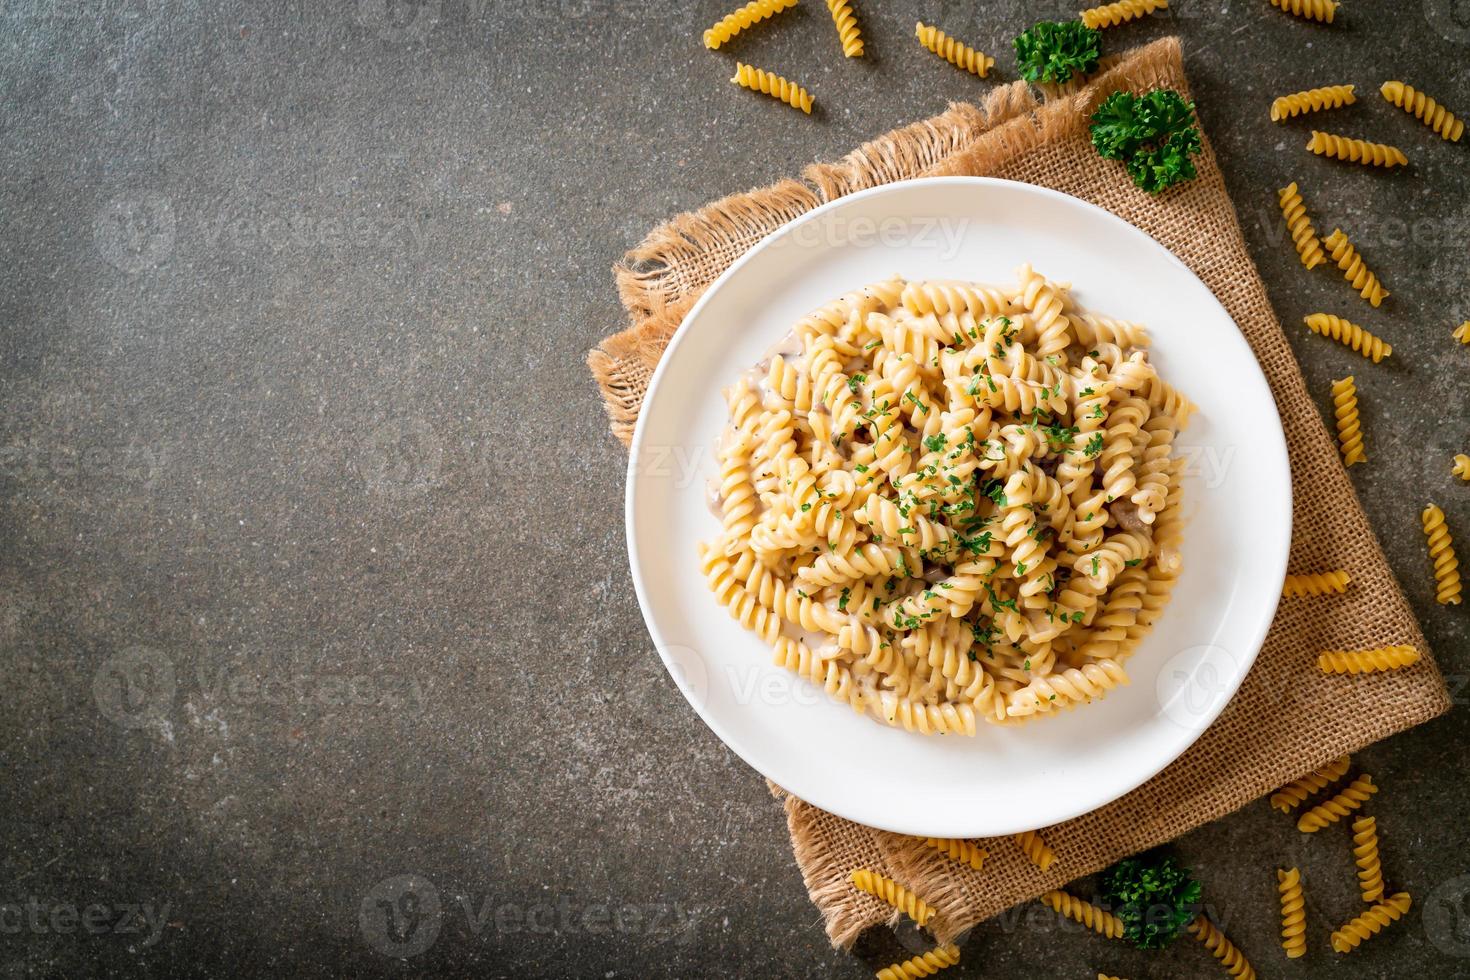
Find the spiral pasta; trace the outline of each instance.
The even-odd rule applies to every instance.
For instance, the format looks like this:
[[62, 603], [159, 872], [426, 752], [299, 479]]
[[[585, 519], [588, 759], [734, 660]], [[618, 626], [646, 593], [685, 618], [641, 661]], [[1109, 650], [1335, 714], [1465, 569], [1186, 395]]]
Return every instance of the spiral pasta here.
[[1467, 320], [1455, 329], [1452, 334], [1453, 338], [1463, 344], [1470, 345], [1470, 320]]
[[1350, 952], [1364, 941], [1371, 938], [1383, 929], [1406, 914], [1411, 906], [1411, 896], [1405, 892], [1400, 892], [1376, 904], [1331, 934], [1332, 949], [1340, 954]]
[[1300, 872], [1296, 867], [1284, 870], [1277, 869], [1278, 890], [1280, 899], [1282, 926], [1281, 931], [1283, 947], [1288, 958], [1300, 958], [1306, 951], [1304, 901]]
[[1359, 415], [1355, 377], [1350, 375], [1343, 379], [1333, 381], [1331, 389], [1339, 445], [1346, 468], [1367, 460], [1364, 449]]
[[1362, 774], [1346, 787], [1324, 802], [1313, 807], [1303, 814], [1298, 822], [1298, 829], [1305, 833], [1313, 833], [1340, 820], [1351, 812], [1360, 808], [1369, 797], [1378, 791], [1369, 775]]
[[1168, 0], [1116, 0], [1118, 1], [1083, 10], [1079, 15], [1079, 19], [1089, 28], [1102, 29], [1118, 25], [1134, 19], [1146, 16], [1157, 10], [1168, 8]]
[[809, 92], [801, 86], [788, 80], [781, 76], [743, 63], [737, 63], [737, 71], [730, 81], [744, 88], [760, 92], [800, 110], [807, 114], [811, 113], [814, 101]]
[[994, 64], [994, 59], [972, 47], [950, 37], [936, 27], [926, 25], [917, 21], [915, 35], [923, 47], [957, 67], [983, 78], [987, 77], [989, 71]]
[[1322, 263], [1325, 258], [1321, 242], [1307, 212], [1296, 182], [1292, 183], [1278, 192], [1279, 204], [1301, 262], [1306, 268], [1311, 269]]
[[1451, 113], [1442, 105], [1424, 93], [1401, 81], [1391, 80], [1382, 84], [1380, 91], [1385, 100], [1414, 116], [1447, 141], [1459, 141], [1464, 132], [1464, 122]]
[[1383, 299], [1390, 295], [1375, 275], [1366, 266], [1341, 229], [1335, 229], [1332, 233], [1324, 239], [1322, 243], [1354, 289], [1375, 308], [1381, 305]]
[[1057, 912], [1109, 938], [1115, 939], [1122, 938], [1124, 931], [1124, 924], [1115, 915], [1099, 907], [1061, 890], [1050, 890], [1039, 896], [1039, 900]]
[[1352, 825], [1353, 839], [1353, 852], [1363, 900], [1368, 903], [1380, 901], [1384, 894], [1384, 889], [1379, 856], [1378, 837], [1376, 831], [1376, 818], [1368, 816], [1355, 819]]
[[920, 927], [926, 926], [936, 910], [905, 887], [890, 879], [865, 868], [859, 868], [851, 872], [850, 881], [857, 888], [880, 899], [907, 915]]
[[1304, 319], [1305, 325], [1315, 333], [1341, 343], [1377, 363], [1392, 354], [1392, 346], [1355, 323], [1331, 314], [1319, 313], [1309, 315]]
[[1470, 482], [1470, 455], [1462, 454], [1457, 454], [1454, 458], [1452, 469], [1452, 474], [1457, 477], [1465, 481]]
[[986, 850], [963, 840], [931, 837], [925, 839], [925, 842], [953, 860], [968, 865], [975, 870], [981, 870], [985, 859], [989, 855]]
[[1354, 674], [1378, 672], [1404, 668], [1418, 662], [1421, 655], [1411, 646], [1391, 646], [1377, 649], [1348, 651], [1326, 651], [1319, 655], [1318, 668], [1328, 674]]
[[1338, 4], [1337, 0], [1269, 0], [1275, 7], [1295, 16], [1332, 24]]
[[1395, 146], [1313, 130], [1306, 148], [1314, 154], [1360, 164], [1388, 168], [1408, 165], [1408, 160], [1405, 154]]
[[1422, 522], [1430, 556], [1434, 566], [1434, 574], [1437, 584], [1437, 601], [1442, 605], [1459, 605], [1462, 601], [1462, 586], [1459, 564], [1443, 512], [1437, 505], [1430, 503], [1422, 514]]
[[884, 968], [876, 972], [877, 980], [918, 980], [936, 973], [960, 962], [960, 952], [955, 944], [946, 944], [902, 962]]
[[1043, 871], [1048, 870], [1057, 857], [1037, 831], [1027, 831], [1014, 835], [1014, 839], [1031, 862]]
[[861, 57], [864, 53], [864, 44], [852, 5], [848, 0], [826, 0], [829, 12], [834, 22], [845, 57], [852, 58]]
[[759, 22], [796, 5], [799, 0], [753, 0], [724, 17], [704, 32], [703, 39], [705, 46], [712, 50], [717, 49], [741, 32]]
[[1288, 575], [1283, 586], [1283, 597], [1292, 598], [1344, 593], [1351, 581], [1349, 573], [1342, 570], [1334, 570], [1329, 572]]
[[1355, 104], [1355, 85], [1347, 84], [1314, 88], [1279, 97], [1273, 100], [1270, 111], [1271, 121], [1281, 121], [1300, 115]]
[[1212, 955], [1219, 960], [1229, 974], [1238, 980], [1255, 980], [1256, 976], [1255, 972], [1249, 963], [1240, 952], [1220, 930], [1207, 918], [1202, 914], [1194, 919], [1186, 929], [1201, 941]]
[[1289, 813], [1303, 802], [1308, 797], [1340, 779], [1347, 771], [1350, 765], [1350, 757], [1345, 755], [1326, 764], [1283, 787], [1270, 796], [1270, 806], [1284, 813]]

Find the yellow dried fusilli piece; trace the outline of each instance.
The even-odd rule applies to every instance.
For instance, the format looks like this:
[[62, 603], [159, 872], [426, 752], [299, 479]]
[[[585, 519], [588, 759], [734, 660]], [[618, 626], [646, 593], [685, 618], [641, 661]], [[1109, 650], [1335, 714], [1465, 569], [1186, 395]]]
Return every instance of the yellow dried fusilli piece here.
[[1392, 354], [1392, 346], [1362, 327], [1348, 320], [1331, 314], [1317, 313], [1304, 318], [1305, 325], [1315, 333], [1339, 342], [1377, 363]]
[[1379, 91], [1386, 100], [1414, 116], [1447, 141], [1459, 141], [1464, 132], [1464, 122], [1451, 113], [1442, 105], [1424, 93], [1401, 81], [1393, 80], [1383, 83]]
[[1325, 260], [1322, 244], [1306, 210], [1296, 182], [1278, 191], [1279, 204], [1301, 262], [1308, 269], [1314, 268]]
[[1109, 938], [1115, 939], [1122, 938], [1124, 931], [1124, 925], [1115, 915], [1093, 904], [1060, 890], [1050, 890], [1039, 896], [1039, 900], [1057, 912]]
[[964, 840], [931, 837], [924, 839], [926, 843], [935, 848], [953, 860], [966, 864], [975, 870], [981, 870], [985, 859], [988, 855], [987, 851]]
[[1037, 831], [1027, 831], [1014, 835], [1015, 840], [1031, 862], [1043, 871], [1048, 870], [1055, 860], [1056, 856]]
[[1273, 6], [1295, 16], [1326, 23], [1332, 23], [1338, 5], [1337, 0], [1270, 0]]
[[859, 868], [851, 872], [850, 879], [855, 887], [880, 899], [907, 915], [920, 927], [926, 926], [936, 910], [904, 886], [890, 879], [865, 868]]
[[1213, 956], [1219, 960], [1229, 974], [1238, 980], [1255, 980], [1256, 973], [1240, 952], [1220, 930], [1201, 913], [1188, 927], [1188, 931], [1201, 941]]
[[917, 21], [915, 34], [922, 46], [957, 67], [983, 78], [987, 77], [989, 71], [994, 64], [994, 59], [972, 47], [956, 40], [937, 28]]
[[1470, 345], [1470, 320], [1467, 320], [1455, 329], [1452, 334], [1454, 339], [1463, 344]]
[[861, 57], [864, 53], [864, 45], [854, 11], [849, 0], [826, 0], [829, 11], [836, 27], [844, 55], [849, 58]]
[[1349, 785], [1329, 799], [1308, 810], [1298, 821], [1298, 829], [1305, 833], [1313, 833], [1340, 820], [1351, 812], [1360, 808], [1369, 797], [1378, 791], [1368, 774], [1362, 774]]
[[1350, 374], [1347, 378], [1333, 381], [1331, 389], [1339, 445], [1346, 468], [1367, 460], [1363, 444], [1355, 381], [1355, 377]]
[[1273, 100], [1270, 111], [1271, 121], [1281, 121], [1300, 115], [1355, 104], [1355, 85], [1347, 84], [1319, 87], [1305, 90], [1279, 97]]
[[1277, 869], [1278, 888], [1280, 898], [1282, 927], [1281, 931], [1283, 947], [1288, 958], [1300, 958], [1306, 951], [1304, 900], [1300, 872], [1296, 867], [1284, 870]]
[[1387, 168], [1408, 165], [1408, 157], [1395, 146], [1313, 130], [1306, 149], [1315, 154], [1354, 163]]
[[717, 49], [742, 31], [765, 19], [796, 5], [799, 0], [753, 0], [724, 17], [703, 33], [704, 46], [712, 50]]
[[1291, 598], [1310, 597], [1344, 593], [1351, 581], [1349, 573], [1341, 569], [1320, 573], [1311, 573], [1287, 576], [1283, 586], [1283, 597]]
[[809, 114], [812, 110], [814, 100], [807, 90], [783, 77], [743, 63], [737, 63], [737, 71], [730, 81], [744, 88], [760, 92]]
[[1335, 230], [1321, 242], [1355, 290], [1375, 308], [1381, 305], [1383, 299], [1391, 294], [1384, 288], [1376, 275], [1369, 270], [1340, 228]]
[[1303, 802], [1306, 798], [1340, 779], [1347, 771], [1350, 765], [1350, 757], [1345, 755], [1322, 766], [1310, 773], [1286, 785], [1271, 795], [1270, 806], [1284, 813], [1289, 813]]
[[1376, 831], [1376, 818], [1368, 816], [1355, 819], [1352, 825], [1353, 837], [1353, 852], [1363, 900], [1368, 903], [1378, 902], [1384, 897], [1384, 889], [1379, 854], [1378, 837]]
[[1452, 469], [1452, 474], [1457, 477], [1465, 481], [1470, 482], [1470, 455], [1462, 454], [1457, 454], [1454, 458]]
[[1326, 651], [1319, 655], [1318, 667], [1326, 674], [1354, 674], [1380, 672], [1408, 667], [1419, 661], [1421, 655], [1411, 646], [1398, 645], [1369, 650], [1339, 651]]
[[902, 962], [883, 968], [876, 973], [877, 980], [919, 980], [919, 978], [928, 977], [960, 962], [960, 952], [955, 944], [946, 944]]
[[1459, 605], [1462, 601], [1462, 586], [1459, 564], [1453, 545], [1453, 541], [1447, 527], [1444, 512], [1436, 505], [1431, 502], [1422, 514], [1422, 523], [1434, 569], [1434, 574], [1437, 584], [1437, 601], [1442, 605]]
[[1168, 7], [1168, 0], [1116, 0], [1118, 1], [1083, 10], [1079, 15], [1080, 20], [1089, 28], [1102, 29], [1118, 25]]
[[1373, 906], [1331, 934], [1331, 942], [1333, 950], [1340, 953], [1350, 952], [1364, 941], [1372, 937], [1408, 912], [1411, 906], [1411, 896], [1405, 892], [1400, 892]]

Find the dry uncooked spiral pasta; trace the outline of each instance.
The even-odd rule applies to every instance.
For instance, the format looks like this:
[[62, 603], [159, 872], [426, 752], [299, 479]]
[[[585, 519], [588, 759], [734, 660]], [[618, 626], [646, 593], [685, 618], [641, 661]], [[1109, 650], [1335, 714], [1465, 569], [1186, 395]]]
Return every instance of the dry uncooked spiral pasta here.
[[1380, 92], [1387, 101], [1403, 109], [1423, 122], [1444, 139], [1450, 141], [1459, 141], [1464, 132], [1464, 122], [1451, 113], [1442, 105], [1424, 93], [1401, 81], [1391, 80], [1382, 84]]
[[1351, 375], [1344, 379], [1333, 381], [1331, 389], [1339, 445], [1344, 461], [1344, 465], [1348, 467], [1367, 460], [1364, 449], [1358, 405], [1355, 377]]
[[982, 78], [986, 77], [994, 62], [993, 58], [947, 35], [940, 29], [917, 22], [915, 34], [922, 46], [952, 64]]
[[1408, 160], [1405, 154], [1395, 146], [1313, 130], [1306, 148], [1312, 153], [1349, 162], [1388, 168], [1408, 165]]
[[1400, 645], [1368, 650], [1340, 651], [1326, 651], [1319, 655], [1318, 668], [1328, 674], [1355, 674], [1379, 672], [1409, 667], [1420, 660], [1420, 654], [1411, 646]]
[[1443, 511], [1431, 502], [1422, 514], [1422, 522], [1437, 584], [1437, 601], [1442, 605], [1459, 605], [1462, 601], [1462, 586], [1459, 564]]
[[1292, 598], [1344, 593], [1351, 581], [1349, 573], [1342, 570], [1334, 570], [1329, 572], [1288, 575], [1283, 586], [1283, 597]]
[[975, 870], [981, 870], [985, 859], [988, 855], [985, 850], [964, 840], [931, 837], [925, 839], [926, 843], [957, 862], [967, 864]]
[[1296, 181], [1278, 192], [1279, 204], [1301, 262], [1308, 269], [1314, 268], [1325, 260], [1322, 244], [1308, 215]]
[[1332, 949], [1339, 953], [1346, 953], [1353, 950], [1364, 941], [1372, 937], [1408, 912], [1412, 904], [1410, 895], [1405, 892], [1400, 892], [1373, 906], [1331, 934]]
[[1111, 27], [1152, 13], [1157, 10], [1168, 8], [1168, 0], [1119, 0], [1115, 2], [1083, 10], [1078, 17], [1088, 28], [1099, 29]]
[[1299, 958], [1306, 953], [1304, 902], [1300, 872], [1296, 867], [1284, 870], [1277, 869], [1278, 888], [1280, 899], [1282, 927], [1282, 944], [1287, 958]]
[[1313, 807], [1303, 814], [1297, 824], [1299, 830], [1305, 833], [1313, 833], [1340, 820], [1351, 812], [1360, 808], [1369, 797], [1378, 791], [1369, 774], [1362, 774], [1349, 785], [1327, 800]]
[[1354, 84], [1319, 87], [1301, 91], [1276, 98], [1271, 104], [1270, 117], [1272, 121], [1280, 121], [1300, 115], [1354, 104], [1356, 100]]
[[1317, 313], [1304, 318], [1305, 325], [1315, 333], [1339, 342], [1377, 363], [1392, 354], [1393, 347], [1362, 327], [1348, 320], [1331, 314]]
[[760, 92], [809, 114], [812, 110], [814, 100], [807, 90], [779, 75], [742, 63], [737, 63], [737, 71], [730, 81], [744, 88]]
[[735, 35], [759, 22], [796, 5], [799, 0], [753, 0], [726, 16], [704, 32], [703, 39], [706, 47], [713, 50], [730, 41]]
[[1057, 912], [1109, 938], [1116, 939], [1123, 937], [1124, 924], [1110, 912], [1061, 890], [1050, 890], [1039, 896], [1039, 900]]
[[834, 22], [844, 54], [848, 58], [861, 57], [864, 53], [864, 44], [850, 0], [827, 0], [827, 6]]
[[1353, 851], [1362, 898], [1367, 903], [1379, 902], [1385, 895], [1379, 855], [1379, 844], [1376, 829], [1376, 818], [1369, 816], [1355, 819], [1352, 825], [1353, 839]]
[[1322, 243], [1354, 289], [1375, 308], [1381, 305], [1383, 299], [1391, 294], [1384, 288], [1375, 274], [1368, 270], [1361, 257], [1340, 229], [1335, 229], [1332, 233], [1324, 239]]
[[918, 978], [928, 977], [960, 962], [960, 953], [958, 947], [952, 944], [946, 944], [902, 962], [884, 968], [876, 972], [876, 980], [918, 980]]
[[1056, 855], [1036, 831], [1027, 831], [1014, 835], [1014, 839], [1031, 862], [1043, 871], [1047, 870], [1056, 859]]
[[1347, 771], [1351, 762], [1350, 757], [1345, 755], [1322, 766], [1310, 773], [1286, 785], [1271, 795], [1270, 806], [1284, 813], [1289, 813], [1304, 802], [1306, 798], [1340, 779]]
[[1325, 23], [1332, 23], [1335, 16], [1335, 12], [1338, 5], [1337, 0], [1269, 0], [1275, 7], [1296, 16]]
[[890, 879], [865, 868], [859, 868], [851, 872], [850, 879], [855, 887], [880, 899], [907, 915], [920, 927], [926, 926], [935, 913], [935, 909], [905, 887]]
[[1454, 458], [1452, 470], [1453, 475], [1465, 481], [1470, 482], [1470, 455], [1462, 454], [1457, 454]]
[[1470, 320], [1467, 320], [1455, 329], [1452, 334], [1453, 338], [1463, 344], [1470, 345]]
[[1218, 959], [1229, 974], [1237, 980], [1256, 980], [1256, 973], [1241, 953], [1219, 929], [1201, 913], [1187, 928], [1189, 932], [1201, 941], [1212, 955]]

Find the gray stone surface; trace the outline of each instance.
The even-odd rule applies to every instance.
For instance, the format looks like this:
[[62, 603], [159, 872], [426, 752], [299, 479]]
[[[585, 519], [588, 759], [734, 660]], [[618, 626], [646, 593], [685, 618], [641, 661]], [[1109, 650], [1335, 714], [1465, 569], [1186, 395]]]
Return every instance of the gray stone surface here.
[[[858, 2], [871, 57], [857, 64], [839, 58], [823, 6], [812, 0], [729, 52], [704, 52], [697, 33], [730, 5], [720, 0], [367, 0], [339, 3], [164, 0], [10, 0], [0, 5], [1, 250], [0, 599], [4, 681], [0, 686], [0, 968], [6, 976], [161, 975], [864, 976], [917, 941], [872, 934], [853, 956], [829, 951], [764, 784], [701, 726], [655, 658], [631, 593], [620, 520], [624, 454], [607, 433], [582, 353], [620, 321], [608, 266], [656, 220], [714, 197], [763, 183], [991, 87], [920, 52], [910, 36], [916, 14], [999, 55], [999, 78], [1015, 77], [1007, 40], [1036, 17], [1067, 15], [1062, 3]], [[1360, 314], [1396, 344], [1393, 365], [1375, 369], [1293, 327], [1290, 339], [1324, 408], [1329, 379], [1358, 369], [1372, 461], [1352, 475], [1461, 703], [1467, 683], [1467, 613], [1434, 605], [1416, 514], [1431, 495], [1470, 540], [1470, 489], [1448, 479], [1450, 452], [1468, 449], [1465, 382], [1470, 352], [1450, 345], [1449, 328], [1468, 316], [1466, 147], [1441, 143], [1373, 94], [1384, 77], [1401, 76], [1470, 111], [1470, 13], [1451, 0], [1356, 0], [1331, 29], [1286, 18], [1262, 0], [1177, 0], [1174, 12], [1108, 34], [1112, 50], [1175, 30], [1183, 36], [1200, 109], [1283, 321], [1324, 306]], [[1325, 951], [1326, 931], [1356, 907], [1346, 847], [1300, 837], [1261, 802], [1179, 841], [1231, 935], [1269, 976], [1470, 976], [1464, 707], [1360, 756], [1385, 789], [1377, 805], [1389, 879], [1415, 894], [1415, 911], [1349, 963]], [[954, 977], [1221, 976], [1196, 944], [1148, 955], [1043, 922], [1009, 917], [975, 929]], [[1309, 181], [1319, 221], [1348, 227], [1396, 295], [1371, 313], [1328, 274], [1306, 275], [1282, 240], [1273, 190], [1292, 177]], [[1415, 166], [1392, 176], [1308, 158], [1304, 125], [1266, 121], [1273, 93], [1350, 80], [1364, 99], [1332, 125], [1405, 145]], [[1287, 965], [1278, 951], [1273, 866], [1291, 862], [1309, 875], [1312, 956]], [[729, 86], [735, 55], [800, 77], [823, 107], [810, 119]], [[388, 936], [380, 901], [399, 911], [407, 942]]]

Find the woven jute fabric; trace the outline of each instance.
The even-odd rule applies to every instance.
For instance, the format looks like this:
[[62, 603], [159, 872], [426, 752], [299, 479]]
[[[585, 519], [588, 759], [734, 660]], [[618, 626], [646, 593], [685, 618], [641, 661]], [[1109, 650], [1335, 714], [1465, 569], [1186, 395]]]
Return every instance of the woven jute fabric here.
[[[587, 359], [605, 397], [613, 431], [625, 444], [630, 440], [646, 385], [666, 343], [695, 299], [740, 254], [787, 221], [830, 199], [877, 184], [929, 175], [985, 175], [1038, 184], [1093, 202], [1148, 232], [1187, 264], [1218, 297], [1249, 341], [1271, 385], [1286, 435], [1294, 486], [1291, 572], [1348, 569], [1354, 584], [1345, 595], [1283, 602], [1253, 669], [1221, 716], [1176, 762], [1138, 789], [1085, 816], [1041, 831], [1058, 858], [1046, 873], [1031, 865], [1011, 839], [978, 841], [991, 854], [980, 873], [957, 864], [923, 842], [846, 821], [787, 794], [781, 794], [797, 863], [834, 944], [849, 944], [867, 927], [897, 919], [893, 909], [851, 887], [847, 874], [862, 865], [900, 881], [941, 910], [931, 926], [941, 941], [1000, 911], [1231, 812], [1308, 770], [1449, 710], [1449, 698], [1424, 638], [1369, 526], [1254, 268], [1212, 151], [1205, 146], [1197, 178], [1155, 197], [1134, 188], [1119, 164], [1101, 159], [1088, 143], [1087, 119], [1109, 93], [1167, 87], [1188, 95], [1179, 42], [1168, 37], [1111, 61], [1087, 86], [1040, 101], [1021, 83], [998, 89], [980, 106], [964, 105], [873, 141], [835, 163], [814, 165], [798, 179], [727, 198], [656, 229], [615, 271], [633, 326], [607, 338]], [[1327, 676], [1314, 667], [1320, 650], [1369, 648], [1391, 644], [1411, 644], [1426, 656], [1411, 669], [1357, 678]]]

